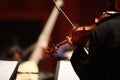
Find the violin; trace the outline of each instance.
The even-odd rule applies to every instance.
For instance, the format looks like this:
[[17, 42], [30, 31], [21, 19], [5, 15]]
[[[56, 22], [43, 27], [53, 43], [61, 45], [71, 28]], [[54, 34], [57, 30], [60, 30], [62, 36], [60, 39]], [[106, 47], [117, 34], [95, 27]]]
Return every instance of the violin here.
[[73, 45], [80, 46], [82, 47], [85, 46], [86, 43], [89, 37], [90, 33], [90, 31], [97, 25], [95, 24], [91, 24], [93, 25], [85, 26], [81, 26], [72, 30], [72, 34], [71, 35], [72, 39], [71, 40]]
[[[95, 23], [91, 25], [87, 26], [85, 26], [75, 27], [71, 21], [61, 8], [59, 7], [55, 4], [58, 10], [61, 11], [61, 12], [72, 26], [73, 28], [73, 30], [71, 32], [69, 37], [71, 37], [72, 46], [73, 45], [75, 45], [77, 47], [81, 46], [82, 47], [86, 46], [86, 44], [89, 38], [91, 30], [95, 28], [96, 26], [97, 25], [105, 21], [106, 20], [107, 20], [113, 17], [117, 14], [119, 13], [115, 11], [106, 11], [101, 14], [103, 15], [98, 16], [100, 17], [95, 18]], [[66, 39], [57, 44], [53, 47], [48, 49], [48, 52], [51, 53], [52, 53], [56, 52], [59, 47], [67, 43], [70, 43], [68, 39]], [[54, 0], [52, 1], [56, 2]]]
[[[82, 46], [82, 47], [85, 46], [86, 43], [89, 37], [90, 33], [90, 31], [96, 26], [94, 23], [93, 25], [87, 26], [81, 26], [73, 29], [72, 32], [71, 32], [69, 37], [71, 38], [72, 44], [73, 45], [75, 45], [75, 47]], [[46, 53], [50, 55], [54, 54], [52, 53], [58, 53], [56, 52], [59, 48], [60, 47], [65, 44], [68, 43], [70, 43], [68, 39], [68, 38], [64, 40], [54, 46], [50, 48], [48, 48], [48, 51]], [[72, 47], [73, 47], [73, 46], [72, 45]]]

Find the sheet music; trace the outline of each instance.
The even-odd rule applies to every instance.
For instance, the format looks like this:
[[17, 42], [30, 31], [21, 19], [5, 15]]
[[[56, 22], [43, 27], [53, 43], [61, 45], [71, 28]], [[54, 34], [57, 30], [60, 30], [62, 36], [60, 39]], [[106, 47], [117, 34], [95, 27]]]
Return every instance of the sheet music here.
[[18, 63], [18, 61], [10, 61], [4, 60], [0, 60], [0, 80], [10, 80], [11, 77]]
[[80, 80], [76, 73], [75, 72], [72, 66], [70, 61], [69, 61], [62, 60], [58, 62], [57, 65], [57, 66], [56, 70], [57, 68], [56, 73], [55, 80]]

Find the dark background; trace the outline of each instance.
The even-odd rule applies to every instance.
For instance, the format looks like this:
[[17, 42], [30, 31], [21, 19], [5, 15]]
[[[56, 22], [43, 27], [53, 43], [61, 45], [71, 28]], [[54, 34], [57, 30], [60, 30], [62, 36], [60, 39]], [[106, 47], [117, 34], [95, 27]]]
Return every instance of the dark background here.
[[1, 26], [0, 32], [1, 40], [0, 38], [1, 46], [0, 46], [2, 49], [2, 46], [9, 44], [17, 43], [18, 42], [20, 46], [24, 48], [28, 46], [25, 45], [29, 45], [34, 43], [38, 37], [40, 33], [41, 29], [41, 22], [36, 20], [37, 21], [33, 20], [0, 20], [0, 28]]
[[35, 43], [42, 29], [41, 26], [42, 25], [40, 20], [1, 20], [0, 23], [0, 29], [1, 27], [0, 32], [0, 39], [1, 37], [0, 42], [0, 49], [1, 57], [4, 57], [9, 49], [11, 47], [16, 44], [20, 46], [23, 50], [27, 48], [34, 43]]

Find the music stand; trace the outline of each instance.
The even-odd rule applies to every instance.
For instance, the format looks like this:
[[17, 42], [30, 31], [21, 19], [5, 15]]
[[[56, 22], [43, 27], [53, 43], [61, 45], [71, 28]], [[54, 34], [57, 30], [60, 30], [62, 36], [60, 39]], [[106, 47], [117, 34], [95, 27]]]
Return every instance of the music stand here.
[[70, 61], [68, 60], [61, 60], [57, 62], [57, 64], [55, 76], [55, 80], [80, 80], [76, 73], [75, 72], [72, 66]]
[[17, 68], [18, 70], [19, 61], [7, 60], [0, 60], [0, 80], [14, 80], [16, 76]]

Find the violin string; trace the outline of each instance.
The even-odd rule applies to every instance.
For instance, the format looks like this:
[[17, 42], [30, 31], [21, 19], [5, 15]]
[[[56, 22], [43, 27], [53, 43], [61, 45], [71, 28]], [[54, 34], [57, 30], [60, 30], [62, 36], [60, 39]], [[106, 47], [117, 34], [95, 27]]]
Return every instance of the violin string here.
[[64, 12], [59, 6], [58, 7], [55, 1], [56, 0], [53, 0], [54, 3], [56, 7], [60, 12], [61, 10], [61, 12], [65, 17], [72, 26], [74, 29], [75, 27], [75, 26], [72, 22]]

